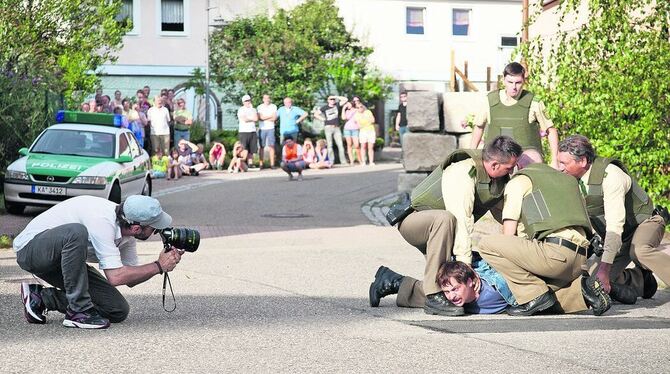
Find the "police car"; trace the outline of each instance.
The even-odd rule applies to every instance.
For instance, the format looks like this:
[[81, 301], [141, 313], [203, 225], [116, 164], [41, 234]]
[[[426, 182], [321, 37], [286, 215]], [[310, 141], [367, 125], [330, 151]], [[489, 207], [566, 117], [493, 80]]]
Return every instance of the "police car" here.
[[29, 148], [20, 148], [19, 153], [22, 157], [9, 165], [5, 174], [4, 189], [4, 199], [5, 209], [11, 214], [21, 214], [27, 206], [49, 206], [72, 197], [82, 195], [90, 195], [102, 197], [118, 203], [124, 200], [127, 196], [135, 194], [151, 195], [150, 157], [140, 146], [132, 131], [122, 127], [123, 116], [118, 115], [69, 111], [58, 111], [56, 118], [56, 123], [42, 132]]

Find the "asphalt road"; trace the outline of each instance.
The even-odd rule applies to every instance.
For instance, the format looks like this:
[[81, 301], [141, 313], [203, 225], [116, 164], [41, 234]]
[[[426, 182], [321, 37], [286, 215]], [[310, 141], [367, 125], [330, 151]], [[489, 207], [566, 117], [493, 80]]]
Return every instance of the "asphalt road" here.
[[[584, 313], [564, 316], [509, 317], [505, 315], [446, 318], [425, 315], [421, 310], [396, 308], [393, 297], [384, 298], [379, 308], [368, 307], [367, 290], [378, 266], [384, 264], [406, 275], [421, 276], [424, 260], [417, 250], [405, 243], [395, 229], [370, 225], [360, 208], [367, 201], [394, 191], [399, 165], [381, 165], [376, 168], [346, 168], [308, 174], [304, 182], [289, 182], [278, 172], [262, 172], [239, 176], [206, 177], [191, 185], [166, 185], [158, 194], [164, 208], [172, 214], [177, 225], [197, 227], [205, 234], [198, 252], [186, 255], [171, 277], [178, 307], [172, 314], [162, 310], [160, 298], [161, 279], [157, 277], [133, 288], [120, 287], [132, 307], [128, 320], [103, 331], [85, 331], [61, 327], [62, 315], [51, 311], [47, 326], [27, 325], [22, 316], [18, 283], [29, 276], [16, 267], [12, 251], [0, 251], [0, 373], [46, 372], [235, 372], [332, 372], [347, 373], [476, 371], [481, 372], [563, 373], [610, 372], [670, 373], [667, 349], [670, 343], [670, 291], [659, 291], [652, 300], [640, 300], [636, 306], [615, 305], [603, 318]], [[150, 241], [139, 245], [141, 261], [154, 261], [160, 244]]]

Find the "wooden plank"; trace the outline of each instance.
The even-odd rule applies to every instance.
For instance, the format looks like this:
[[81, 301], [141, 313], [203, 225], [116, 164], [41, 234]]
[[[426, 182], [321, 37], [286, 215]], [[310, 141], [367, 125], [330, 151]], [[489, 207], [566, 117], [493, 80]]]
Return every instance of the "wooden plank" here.
[[466, 88], [471, 91], [478, 92], [478, 91], [477, 87], [473, 85], [465, 75], [465, 74], [458, 69], [456, 68], [455, 70], [457, 75], [459, 75], [463, 81], [464, 85], [464, 88]]

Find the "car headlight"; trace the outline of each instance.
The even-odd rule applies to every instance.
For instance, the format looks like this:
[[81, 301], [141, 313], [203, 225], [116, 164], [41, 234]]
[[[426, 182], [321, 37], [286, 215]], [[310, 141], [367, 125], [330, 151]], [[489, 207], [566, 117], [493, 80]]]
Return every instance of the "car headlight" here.
[[26, 172], [17, 171], [7, 170], [5, 174], [5, 179], [24, 180], [29, 180], [28, 175]]
[[70, 183], [75, 184], [90, 184], [105, 185], [106, 183], [106, 179], [105, 177], [95, 176], [78, 176]]

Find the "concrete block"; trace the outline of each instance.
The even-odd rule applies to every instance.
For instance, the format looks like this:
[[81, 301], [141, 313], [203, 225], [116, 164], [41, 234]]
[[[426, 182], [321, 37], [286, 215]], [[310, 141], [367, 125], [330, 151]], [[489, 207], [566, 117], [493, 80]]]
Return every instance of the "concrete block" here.
[[397, 183], [398, 185], [398, 192], [406, 192], [410, 193], [415, 187], [430, 174], [426, 172], [422, 172], [420, 173], [402, 173], [398, 175]]
[[417, 133], [407, 132], [403, 138], [403, 162], [405, 170], [409, 172], [415, 172], [419, 171], [428, 172], [432, 171], [436, 167], [453, 151], [457, 148], [457, 136], [431, 133]]
[[469, 114], [474, 114], [480, 111], [486, 99], [484, 93], [476, 92], [445, 92], [443, 96], [444, 128], [446, 132], [455, 133], [463, 133], [472, 132], [469, 127], [463, 128], [461, 124], [466, 119]]
[[[401, 82], [399, 85], [399, 92], [406, 91], [406, 92], [413, 91], [436, 91], [436, 87], [435, 83], [431, 82]], [[443, 84], [442, 87], [443, 89]]]
[[408, 92], [407, 112], [408, 126], [408, 131], [440, 131], [440, 101], [438, 93], [430, 91], [426, 92]]

